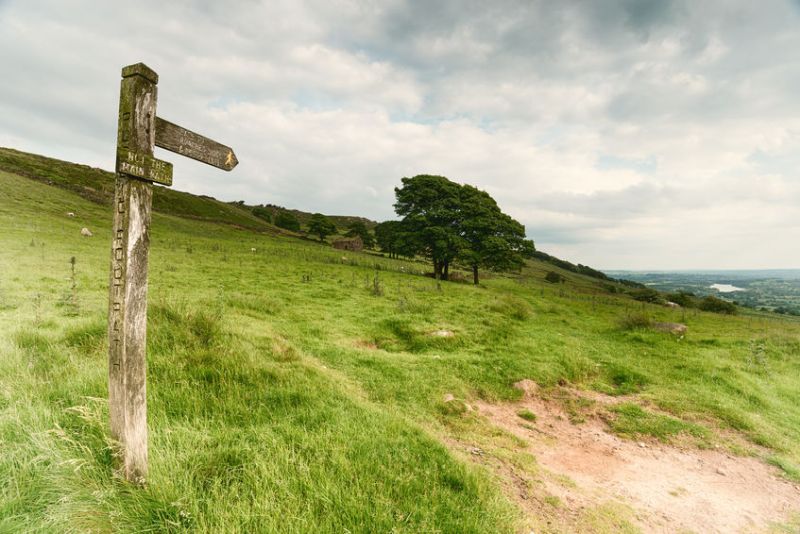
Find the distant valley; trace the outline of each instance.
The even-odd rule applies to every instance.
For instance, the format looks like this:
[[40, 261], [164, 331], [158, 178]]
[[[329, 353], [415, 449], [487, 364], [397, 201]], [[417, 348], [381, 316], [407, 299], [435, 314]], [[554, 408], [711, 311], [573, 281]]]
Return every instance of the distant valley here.
[[800, 315], [800, 269], [784, 269], [780, 270], [660, 271], [627, 271], [617, 270], [605, 271], [609, 276], [635, 281], [656, 289], [669, 292], [682, 291], [690, 292], [699, 296], [712, 295], [727, 299], [747, 307], [767, 310], [790, 315]]

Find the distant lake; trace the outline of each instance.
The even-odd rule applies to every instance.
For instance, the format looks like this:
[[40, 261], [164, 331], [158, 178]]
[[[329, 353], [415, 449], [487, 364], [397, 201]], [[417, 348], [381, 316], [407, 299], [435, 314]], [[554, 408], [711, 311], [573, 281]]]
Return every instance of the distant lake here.
[[709, 287], [718, 291], [721, 293], [729, 293], [739, 291], [745, 291], [745, 289], [728, 284], [713, 284]]

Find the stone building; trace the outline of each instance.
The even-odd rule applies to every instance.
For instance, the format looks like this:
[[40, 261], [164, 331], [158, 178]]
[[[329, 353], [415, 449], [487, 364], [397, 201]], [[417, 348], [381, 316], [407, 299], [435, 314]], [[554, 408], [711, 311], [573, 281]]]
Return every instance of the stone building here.
[[343, 238], [337, 239], [333, 241], [333, 247], [337, 249], [343, 250], [354, 251], [360, 251], [364, 248], [362, 239], [357, 236], [350, 238]]

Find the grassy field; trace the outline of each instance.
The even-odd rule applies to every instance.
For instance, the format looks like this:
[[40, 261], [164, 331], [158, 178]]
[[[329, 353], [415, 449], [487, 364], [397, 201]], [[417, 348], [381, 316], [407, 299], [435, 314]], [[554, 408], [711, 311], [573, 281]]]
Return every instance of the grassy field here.
[[[150, 262], [148, 388], [151, 466], [147, 487], [134, 488], [114, 476], [114, 448], [108, 437], [106, 326], [111, 210], [63, 189], [0, 171], [0, 532], [518, 532], [524, 529], [613, 531], [624, 518], [589, 509], [576, 523], [560, 523], [543, 508], [541, 517], [525, 517], [505, 492], [496, 472], [471, 463], [458, 444], [476, 443], [489, 455], [529, 473], [536, 498], [548, 498], [536, 483], [536, 466], [517, 439], [491, 428], [465, 406], [472, 401], [506, 402], [519, 398], [514, 382], [531, 378], [546, 391], [561, 384], [631, 398], [614, 410], [612, 429], [627, 437], [669, 440], [688, 436], [700, 447], [719, 445], [740, 454], [756, 454], [781, 468], [786, 477], [800, 477], [800, 323], [768, 314], [725, 316], [645, 305], [603, 290], [593, 279], [559, 271], [568, 281], [554, 286], [542, 280], [551, 265], [533, 262], [518, 275], [486, 277], [481, 286], [436, 282], [420, 275], [426, 265], [351, 253], [233, 225], [167, 215], [169, 205], [154, 214]], [[686, 322], [690, 333], [683, 339], [646, 329], [620, 327], [625, 317], [644, 313], [658, 320]], [[429, 335], [439, 329], [454, 332], [449, 338]], [[91, 239], [79, 236], [84, 225], [96, 234]]]

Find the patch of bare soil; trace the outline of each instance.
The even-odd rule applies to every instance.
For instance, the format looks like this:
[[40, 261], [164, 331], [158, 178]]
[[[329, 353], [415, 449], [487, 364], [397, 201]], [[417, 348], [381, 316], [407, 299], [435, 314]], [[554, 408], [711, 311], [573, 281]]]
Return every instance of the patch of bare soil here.
[[378, 350], [377, 344], [372, 341], [362, 340], [354, 340], [353, 345], [357, 348], [371, 350]]
[[[793, 513], [800, 513], [800, 487], [781, 478], [777, 470], [754, 458], [733, 456], [721, 450], [699, 450], [695, 448], [680, 448], [655, 442], [630, 441], [609, 433], [606, 426], [599, 417], [591, 415], [581, 424], [573, 424], [562, 402], [542, 399], [534, 382], [525, 381], [517, 385], [526, 392], [522, 402], [498, 405], [479, 402], [473, 406], [493, 424], [527, 442], [527, 451], [535, 456], [547, 492], [557, 498], [567, 515], [578, 516], [582, 511], [612, 500], [628, 505], [635, 511], [635, 521], [644, 532], [672, 533], [677, 532], [728, 533], [766, 531], [772, 523], [788, 521]], [[589, 396], [596, 403], [614, 403], [616, 399], [593, 393]], [[523, 419], [518, 413], [525, 408], [536, 415], [535, 422]], [[523, 504], [534, 516], [536, 503], [528, 501]], [[497, 474], [507, 479], [508, 473], [500, 469]]]

